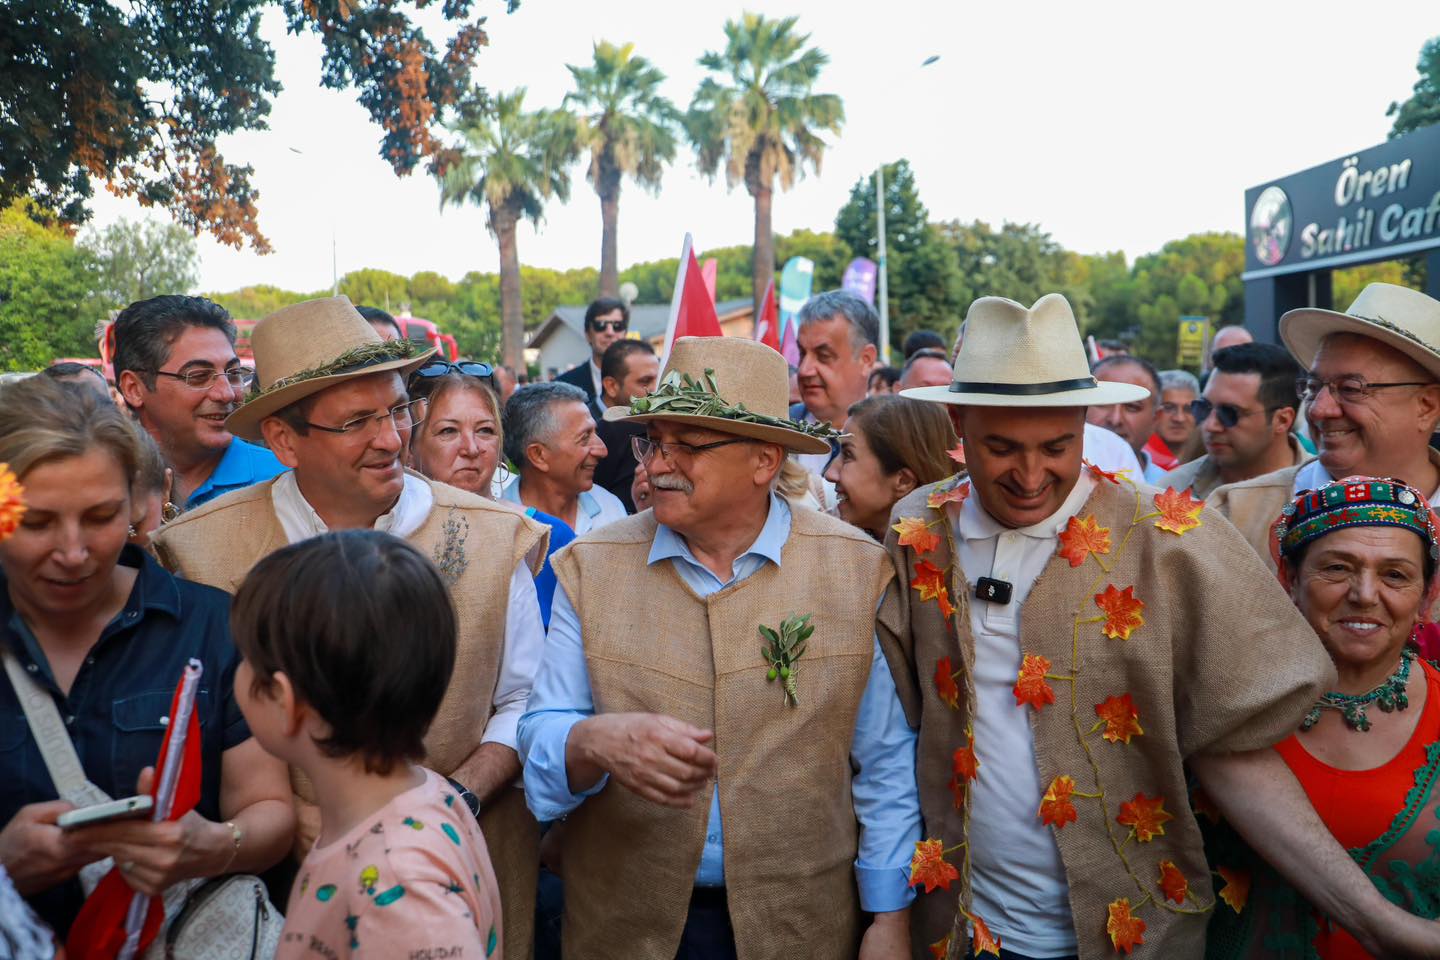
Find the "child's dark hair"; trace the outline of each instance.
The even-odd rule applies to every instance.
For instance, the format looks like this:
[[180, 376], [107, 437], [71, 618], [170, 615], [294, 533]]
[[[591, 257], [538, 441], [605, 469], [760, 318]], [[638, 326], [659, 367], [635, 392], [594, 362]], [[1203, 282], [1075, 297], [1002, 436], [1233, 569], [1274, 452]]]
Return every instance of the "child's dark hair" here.
[[250, 572], [235, 597], [231, 617], [234, 640], [253, 671], [252, 693], [272, 688], [274, 672], [285, 672], [298, 699], [309, 705], [331, 728], [331, 735], [316, 744], [329, 757], [361, 756], [367, 772], [385, 774], [404, 761], [419, 761], [424, 755], [423, 739], [449, 685], [456, 654], [456, 617], [445, 587], [434, 565], [405, 541], [370, 529], [327, 533], [287, 547], [264, 558]]

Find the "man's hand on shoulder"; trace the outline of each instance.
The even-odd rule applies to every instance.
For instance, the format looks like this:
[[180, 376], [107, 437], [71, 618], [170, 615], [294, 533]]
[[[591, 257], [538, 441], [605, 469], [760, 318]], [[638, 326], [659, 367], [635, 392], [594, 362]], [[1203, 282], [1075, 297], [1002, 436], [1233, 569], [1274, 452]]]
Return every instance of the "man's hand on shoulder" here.
[[567, 760], [572, 790], [588, 789], [605, 773], [638, 795], [660, 805], [689, 809], [718, 771], [718, 757], [708, 745], [713, 741], [714, 733], [660, 714], [619, 713], [597, 715], [580, 722], [572, 729], [567, 747]]

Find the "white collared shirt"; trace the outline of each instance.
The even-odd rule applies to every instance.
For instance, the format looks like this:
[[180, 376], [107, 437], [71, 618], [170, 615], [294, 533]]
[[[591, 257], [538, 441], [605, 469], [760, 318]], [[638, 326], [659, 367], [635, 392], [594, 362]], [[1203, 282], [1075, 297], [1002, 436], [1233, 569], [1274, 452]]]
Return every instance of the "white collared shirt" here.
[[[517, 723], [524, 710], [543, 651], [544, 633], [534, 581], [526, 562], [523, 558], [512, 575], [507, 603], [505, 629], [498, 678], [492, 702], [494, 710], [482, 734], [482, 743], [498, 742], [515, 750]], [[300, 491], [292, 470], [275, 480], [271, 491], [272, 503], [281, 526], [291, 544], [328, 532], [327, 526]], [[419, 529], [434, 507], [434, 498], [429, 482], [407, 473], [401, 495], [392, 509], [377, 519], [373, 528], [407, 539]]]
[[[589, 490], [583, 491], [577, 496], [576, 522], [573, 529], [577, 537], [628, 515], [622, 500], [597, 483]], [[508, 502], [524, 505], [520, 495], [520, 476], [516, 475], [504, 488], [500, 498]]]
[[974, 719], [975, 749], [982, 773], [969, 787], [971, 868], [975, 911], [1008, 948], [1029, 956], [1054, 956], [1075, 953], [1077, 946], [1064, 867], [1052, 832], [1036, 816], [1045, 788], [1039, 781], [1029, 709], [1016, 705], [1013, 690], [1021, 662], [1020, 613], [1027, 596], [1058, 546], [1058, 535], [1088, 499], [1096, 482], [1083, 470], [1073, 490], [1055, 513], [1030, 527], [1009, 529], [993, 519], [973, 492], [952, 515], [960, 565], [971, 588], [982, 575], [1013, 585], [1011, 602], [1003, 605], [972, 599], [969, 610], [975, 645], [975, 681], [977, 701]]

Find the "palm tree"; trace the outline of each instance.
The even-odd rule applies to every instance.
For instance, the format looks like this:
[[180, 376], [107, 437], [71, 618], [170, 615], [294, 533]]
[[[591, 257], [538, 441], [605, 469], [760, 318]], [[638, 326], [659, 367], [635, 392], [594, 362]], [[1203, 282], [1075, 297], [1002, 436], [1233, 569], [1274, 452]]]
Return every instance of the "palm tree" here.
[[502, 360], [513, 370], [524, 370], [524, 327], [516, 230], [522, 218], [538, 225], [542, 218], [544, 201], [553, 195], [563, 202], [568, 198], [570, 179], [566, 168], [576, 157], [573, 119], [561, 111], [523, 111], [524, 87], [489, 100], [479, 93], [472, 93], [460, 110], [460, 119], [449, 128], [462, 142], [446, 153], [444, 167], [435, 173], [441, 189], [441, 205], [473, 203], [486, 208], [488, 230], [497, 240], [500, 254], [502, 337]]
[[618, 204], [622, 178], [627, 175], [652, 192], [659, 188], [663, 166], [674, 158], [680, 113], [672, 103], [657, 92], [666, 77], [645, 58], [634, 55], [634, 43], [619, 46], [603, 40], [594, 45], [592, 66], [567, 65], [575, 83], [575, 90], [566, 96], [565, 104], [581, 111], [579, 131], [581, 149], [589, 149], [590, 163], [587, 176], [600, 199], [602, 218], [602, 241], [599, 295], [618, 296], [617, 236]]
[[819, 133], [838, 134], [845, 115], [839, 96], [811, 92], [829, 56], [815, 48], [805, 48], [810, 36], [793, 31], [798, 18], [770, 19], [748, 12], [738, 21], [728, 21], [725, 26], [727, 44], [723, 52], [705, 52], [698, 63], [721, 77], [704, 78], [694, 97], [686, 117], [687, 131], [697, 152], [700, 170], [713, 178], [723, 162], [729, 187], [742, 182], [754, 200], [753, 295], [757, 307], [774, 273], [774, 244], [771, 222], [772, 194], [777, 176], [782, 190], [788, 190], [807, 164], [818, 173], [826, 144]]

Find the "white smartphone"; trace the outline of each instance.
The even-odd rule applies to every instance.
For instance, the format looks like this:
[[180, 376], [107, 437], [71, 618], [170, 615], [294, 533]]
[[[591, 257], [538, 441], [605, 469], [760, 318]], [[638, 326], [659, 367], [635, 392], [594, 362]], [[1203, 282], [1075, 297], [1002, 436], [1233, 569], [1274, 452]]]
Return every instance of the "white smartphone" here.
[[63, 831], [114, 820], [141, 818], [149, 814], [153, 808], [153, 798], [148, 795], [141, 795], [111, 801], [65, 812], [58, 816], [56, 823]]

